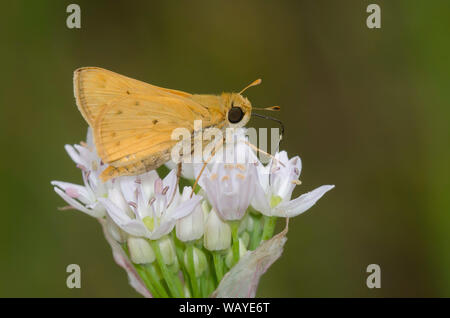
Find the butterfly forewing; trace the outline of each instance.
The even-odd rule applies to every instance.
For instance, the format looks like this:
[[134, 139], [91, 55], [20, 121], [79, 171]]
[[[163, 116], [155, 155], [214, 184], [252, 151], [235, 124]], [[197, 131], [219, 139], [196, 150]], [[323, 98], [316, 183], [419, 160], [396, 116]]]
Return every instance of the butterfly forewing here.
[[[93, 127], [94, 139], [99, 155], [104, 162], [116, 167], [120, 167], [141, 162], [159, 162], [154, 156], [159, 156], [163, 153], [167, 153], [176, 143], [171, 137], [173, 130], [177, 128], [185, 128], [192, 132], [194, 120], [199, 119], [203, 120], [203, 127], [213, 124], [207, 108], [192, 99], [192, 95], [184, 92], [162, 88], [129, 78], [110, 71], [99, 68], [88, 67], [75, 70], [74, 81], [75, 95], [78, 107], [89, 125]], [[156, 169], [150, 165], [149, 169]]]

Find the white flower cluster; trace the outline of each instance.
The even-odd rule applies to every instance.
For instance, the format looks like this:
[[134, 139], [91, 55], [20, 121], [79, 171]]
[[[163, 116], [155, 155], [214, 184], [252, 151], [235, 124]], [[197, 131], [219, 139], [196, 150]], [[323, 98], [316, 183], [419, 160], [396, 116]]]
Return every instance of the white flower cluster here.
[[[246, 254], [257, 250], [262, 243], [272, 238], [277, 217], [294, 217], [309, 209], [328, 191], [335, 186], [325, 185], [292, 200], [292, 193], [299, 181], [302, 166], [299, 156], [289, 159], [285, 151], [277, 153], [267, 165], [263, 165], [245, 142], [238, 142], [228, 145], [211, 160], [199, 179], [199, 192], [194, 194], [191, 186], [181, 187], [177, 182], [176, 169], [171, 169], [162, 180], [156, 170], [134, 177], [123, 176], [104, 183], [98, 178], [106, 166], [98, 156], [93, 142], [92, 133], [88, 130], [87, 143], [80, 145], [66, 145], [66, 150], [82, 173], [84, 186], [53, 180], [54, 190], [72, 207], [100, 220], [105, 227], [105, 233], [120, 246], [146, 289], [153, 297], [206, 297], [214, 292], [226, 274]], [[183, 164], [182, 174], [184, 183], [189, 182], [193, 185], [195, 176], [199, 175], [202, 164]], [[232, 158], [236, 159], [237, 154], [246, 153], [244, 160], [217, 160], [230, 149]], [[168, 163], [168, 168], [175, 165]]]

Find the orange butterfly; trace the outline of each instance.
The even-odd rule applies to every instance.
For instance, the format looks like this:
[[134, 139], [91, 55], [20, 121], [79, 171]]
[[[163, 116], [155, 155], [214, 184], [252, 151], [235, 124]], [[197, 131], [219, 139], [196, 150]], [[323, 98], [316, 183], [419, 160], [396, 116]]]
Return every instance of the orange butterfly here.
[[[101, 159], [110, 166], [100, 175], [103, 181], [123, 175], [136, 175], [155, 169], [170, 160], [171, 149], [175, 146], [178, 141], [171, 138], [172, 131], [177, 128], [185, 128], [194, 133], [194, 120], [202, 120], [202, 128], [215, 127], [221, 129], [232, 127], [242, 127], [249, 121], [252, 110], [251, 102], [240, 94], [249, 87], [260, 84], [261, 80], [256, 80], [238, 93], [223, 93], [219, 95], [190, 94], [185, 92], [154, 86], [98, 67], [84, 67], [77, 69], [74, 73], [74, 92], [77, 106], [87, 123], [92, 127], [96, 148]], [[276, 106], [264, 109], [269, 110], [276, 110], [280, 108]]]

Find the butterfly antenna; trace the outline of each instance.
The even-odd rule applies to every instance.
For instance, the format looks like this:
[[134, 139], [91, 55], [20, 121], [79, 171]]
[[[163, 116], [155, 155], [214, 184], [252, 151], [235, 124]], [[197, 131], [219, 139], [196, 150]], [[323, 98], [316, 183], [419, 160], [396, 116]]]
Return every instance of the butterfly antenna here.
[[251, 87], [256, 86], [260, 84], [261, 84], [262, 80], [260, 79], [258, 79], [254, 81], [248, 85], [238, 93], [241, 94], [246, 90]]
[[279, 111], [281, 109], [280, 106], [272, 106], [263, 108], [252, 107], [252, 110], [258, 110], [273, 111]]

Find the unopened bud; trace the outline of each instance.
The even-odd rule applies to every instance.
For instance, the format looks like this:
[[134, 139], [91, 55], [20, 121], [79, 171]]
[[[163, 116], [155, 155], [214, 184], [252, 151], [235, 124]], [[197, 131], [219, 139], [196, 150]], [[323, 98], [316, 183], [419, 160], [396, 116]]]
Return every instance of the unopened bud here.
[[231, 243], [231, 231], [230, 227], [227, 223], [223, 222], [217, 214], [213, 208], [209, 213], [205, 228], [204, 239], [204, 246], [209, 250], [214, 251], [219, 250], [223, 250], [229, 248]]
[[174, 263], [176, 256], [175, 248], [173, 242], [171, 238], [167, 236], [165, 236], [158, 241], [159, 246], [163, 260], [166, 265], [170, 265]]
[[155, 260], [155, 256], [154, 252], [149, 243], [146, 239], [138, 237], [129, 237], [127, 241], [128, 248], [130, 255], [131, 261], [136, 264], [146, 264], [151, 263]]
[[241, 234], [241, 238], [240, 238], [245, 246], [248, 247], [249, 242], [250, 240], [250, 236], [248, 232], [244, 232]]
[[201, 207], [204, 215], [204, 219], [206, 220], [208, 216], [211, 209], [211, 208], [207, 201], [205, 200], [203, 200], [201, 204]]
[[[207, 267], [207, 260], [205, 254], [199, 249], [195, 247], [192, 248], [193, 252], [193, 263], [196, 277], [200, 277], [203, 274]], [[188, 261], [189, 253], [189, 249], [186, 249], [184, 255], [184, 261], [187, 267], [188, 265], [189, 267], [189, 259]]]
[[[229, 249], [225, 258], [225, 262], [228, 268], [231, 268], [233, 265], [233, 254], [232, 249]], [[241, 257], [247, 253], [247, 249], [242, 239], [240, 237], [239, 240], [239, 257]]]
[[128, 235], [121, 229], [108, 217], [107, 218], [106, 229], [113, 239], [119, 243], [123, 243], [126, 242], [127, 238]]
[[176, 224], [176, 235], [178, 239], [184, 242], [196, 240], [201, 238], [204, 232], [204, 217], [202, 209], [199, 204], [192, 213], [178, 220]]

